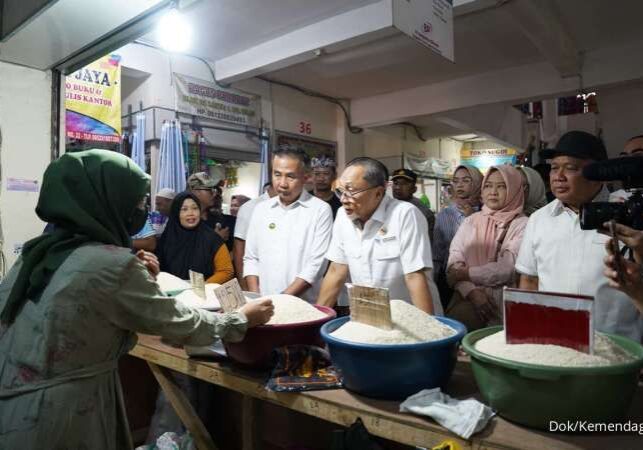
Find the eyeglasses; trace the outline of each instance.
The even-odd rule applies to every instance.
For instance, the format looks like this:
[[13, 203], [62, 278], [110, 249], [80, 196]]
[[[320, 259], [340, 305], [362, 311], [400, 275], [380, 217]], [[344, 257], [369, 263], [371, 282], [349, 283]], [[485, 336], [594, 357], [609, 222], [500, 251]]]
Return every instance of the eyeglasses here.
[[370, 187], [363, 189], [355, 191], [349, 191], [342, 188], [338, 188], [334, 191], [337, 196], [341, 199], [345, 194], [348, 199], [353, 199], [356, 195], [374, 188], [379, 187], [377, 186], [370, 186]]

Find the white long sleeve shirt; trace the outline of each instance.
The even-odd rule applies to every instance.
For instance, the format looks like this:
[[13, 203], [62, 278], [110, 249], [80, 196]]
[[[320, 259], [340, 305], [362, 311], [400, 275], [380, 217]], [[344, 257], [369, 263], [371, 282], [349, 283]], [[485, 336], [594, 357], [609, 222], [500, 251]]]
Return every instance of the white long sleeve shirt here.
[[327, 203], [311, 195], [304, 190], [298, 200], [287, 206], [281, 203], [278, 196], [258, 203], [253, 212], [247, 236], [244, 260], [244, 276], [259, 276], [260, 294], [265, 295], [282, 293], [298, 277], [314, 286], [301, 296], [311, 302], [315, 302], [325, 265], [325, 257], [330, 241], [333, 222], [331, 208]]

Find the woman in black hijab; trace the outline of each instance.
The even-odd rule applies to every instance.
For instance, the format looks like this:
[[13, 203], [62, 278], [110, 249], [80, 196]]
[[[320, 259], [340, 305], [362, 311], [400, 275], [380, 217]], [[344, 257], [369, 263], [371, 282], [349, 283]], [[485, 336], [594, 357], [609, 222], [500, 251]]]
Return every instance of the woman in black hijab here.
[[234, 271], [230, 255], [225, 243], [211, 227], [201, 221], [201, 208], [198, 198], [190, 192], [184, 192], [177, 195], [172, 204], [168, 223], [159, 241], [156, 252], [159, 259], [161, 271], [169, 273], [185, 280], [189, 279], [189, 270], [204, 274], [206, 282], [222, 284], [234, 278]]

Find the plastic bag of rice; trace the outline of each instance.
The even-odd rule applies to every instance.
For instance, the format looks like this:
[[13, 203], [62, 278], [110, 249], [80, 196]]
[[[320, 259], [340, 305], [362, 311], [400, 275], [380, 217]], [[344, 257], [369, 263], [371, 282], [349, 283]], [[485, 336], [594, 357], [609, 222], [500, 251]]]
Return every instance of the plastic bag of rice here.
[[361, 323], [352, 321], [347, 322], [331, 334], [335, 338], [359, 343], [393, 345], [435, 341], [455, 335], [457, 331], [430, 315], [403, 300], [390, 300], [393, 329], [386, 330]]

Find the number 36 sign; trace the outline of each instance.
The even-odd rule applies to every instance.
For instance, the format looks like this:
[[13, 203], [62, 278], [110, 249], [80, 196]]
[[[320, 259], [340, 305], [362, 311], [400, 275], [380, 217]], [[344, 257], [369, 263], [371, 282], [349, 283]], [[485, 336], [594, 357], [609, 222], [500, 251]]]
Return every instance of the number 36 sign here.
[[305, 134], [309, 135], [312, 133], [312, 129], [311, 124], [310, 122], [309, 122], [302, 121], [298, 122], [298, 132], [301, 134]]

